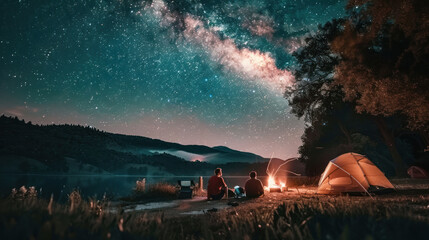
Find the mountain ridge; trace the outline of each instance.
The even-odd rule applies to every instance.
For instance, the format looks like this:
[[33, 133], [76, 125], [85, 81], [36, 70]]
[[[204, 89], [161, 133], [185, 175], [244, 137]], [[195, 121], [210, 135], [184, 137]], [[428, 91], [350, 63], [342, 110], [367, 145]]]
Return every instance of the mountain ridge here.
[[42, 171], [40, 164], [44, 166], [43, 171], [67, 172], [72, 170], [77, 173], [78, 170], [69, 168], [75, 166], [83, 169], [95, 169], [99, 172], [118, 173], [127, 173], [168, 175], [187, 174], [210, 174], [216, 166], [224, 167], [240, 165], [240, 175], [253, 168], [263, 170], [269, 160], [253, 153], [234, 150], [225, 146], [210, 147], [202, 145], [187, 145], [139, 136], [105, 132], [94, 128], [68, 124], [56, 125], [35, 125], [30, 122], [26, 122], [15, 117], [7, 117], [3, 115], [0, 119], [0, 163], [7, 167], [16, 164], [15, 168], [7, 168], [23, 172], [33, 172]]

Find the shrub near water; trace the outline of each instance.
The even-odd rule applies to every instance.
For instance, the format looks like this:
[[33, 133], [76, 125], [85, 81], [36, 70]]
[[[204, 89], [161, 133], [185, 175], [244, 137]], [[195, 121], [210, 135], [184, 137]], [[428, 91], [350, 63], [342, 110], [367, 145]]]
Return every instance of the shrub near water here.
[[174, 186], [170, 184], [166, 183], [158, 183], [150, 185], [146, 188], [144, 185], [143, 188], [139, 182], [138, 181], [135, 190], [134, 188], [133, 194], [129, 197], [123, 198], [123, 200], [132, 201], [162, 201], [176, 199], [177, 197], [178, 189]]
[[177, 189], [175, 186], [165, 183], [157, 183], [155, 184], [150, 186], [146, 192], [146, 193], [148, 197], [161, 198], [176, 198], [177, 196]]

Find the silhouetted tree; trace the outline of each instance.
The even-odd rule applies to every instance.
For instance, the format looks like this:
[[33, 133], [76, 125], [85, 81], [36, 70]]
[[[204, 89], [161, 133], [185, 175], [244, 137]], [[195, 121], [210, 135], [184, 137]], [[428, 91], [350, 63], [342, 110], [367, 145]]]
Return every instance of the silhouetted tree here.
[[[307, 174], [312, 175], [319, 174], [329, 160], [341, 153], [352, 150], [352, 140], [350, 131], [345, 123], [347, 115], [354, 114], [353, 110], [354, 106], [343, 101], [344, 95], [341, 86], [334, 84], [334, 77], [335, 68], [340, 61], [340, 57], [331, 51], [329, 42], [333, 40], [343, 29], [344, 19], [335, 19], [323, 26], [319, 26], [317, 33], [306, 38], [306, 45], [302, 48], [294, 53], [294, 56], [297, 60], [297, 66], [294, 73], [296, 81], [294, 85], [286, 89], [285, 96], [292, 108], [291, 113], [295, 114], [299, 118], [303, 117], [307, 124], [304, 134], [302, 137], [303, 143], [299, 150], [301, 156], [301, 160], [306, 162]], [[325, 157], [320, 157], [321, 151], [328, 152]], [[320, 144], [321, 139], [325, 140], [324, 144]], [[323, 138], [329, 134], [330, 139]], [[343, 135], [343, 138], [338, 135]]]
[[[346, 20], [342, 19], [333, 20], [320, 27], [318, 32], [306, 39], [306, 46], [294, 53], [298, 63], [295, 73], [296, 83], [291, 87], [286, 89], [285, 96], [288, 100], [294, 114], [299, 117], [303, 117], [308, 124], [302, 138], [303, 144], [300, 148], [301, 160], [305, 161], [310, 174], [315, 174], [323, 168], [328, 160], [344, 152], [361, 150], [375, 153], [374, 148], [366, 148], [359, 139], [370, 137], [375, 142], [380, 137], [373, 132], [365, 129], [373, 129], [373, 124], [377, 126], [395, 164], [396, 174], [401, 175], [405, 173], [403, 160], [395, 143], [395, 137], [388, 126], [401, 127], [396, 118], [390, 118], [387, 123], [385, 117], [373, 117], [366, 114], [359, 114], [354, 110], [356, 106], [355, 101], [344, 102], [345, 95], [342, 85], [337, 82], [336, 70], [343, 60], [341, 54], [334, 53], [331, 48], [331, 43], [337, 39], [345, 30]], [[365, 26], [366, 21], [362, 21], [355, 25]], [[345, 137], [345, 141], [338, 137], [339, 133]], [[351, 18], [354, 18], [353, 12]]]
[[344, 31], [332, 41], [332, 47], [335, 52], [341, 55], [342, 61], [338, 66], [335, 81], [343, 87], [346, 99], [357, 103], [356, 108], [358, 112], [367, 112], [374, 115], [389, 116], [399, 113], [404, 114], [407, 118], [409, 127], [413, 129], [423, 129], [427, 135], [429, 120], [429, 77], [428, 73], [429, 65], [429, 23], [428, 19], [429, 5], [426, 0], [351, 0], [347, 7], [354, 10], [344, 26]]
[[336, 68], [335, 83], [342, 87], [345, 94], [345, 99], [354, 103], [358, 112], [366, 112], [372, 114], [384, 140], [389, 149], [396, 166], [397, 175], [405, 175], [405, 166], [396, 145], [394, 133], [388, 127], [383, 116], [392, 116], [399, 113], [407, 117], [408, 127], [415, 130], [420, 129], [427, 140], [429, 125], [429, 82], [427, 69], [429, 65], [429, 23], [427, 16], [429, 6], [426, 1], [418, 0], [405, 1], [401, 0], [384, 1], [380, 0], [351, 0], [347, 6], [350, 11], [350, 16], [344, 24], [344, 30], [331, 41], [332, 50], [341, 56], [341, 61]]
[[344, 96], [340, 86], [333, 84], [333, 77], [336, 65], [340, 62], [338, 55], [333, 54], [328, 43], [342, 30], [342, 24], [345, 20], [333, 20], [319, 27], [318, 33], [305, 39], [307, 45], [293, 54], [297, 61], [297, 66], [294, 74], [296, 83], [285, 90], [285, 96], [288, 100], [289, 104], [292, 108], [291, 112], [299, 117], [304, 117], [305, 121], [309, 122], [313, 122], [327, 114], [339, 104], [343, 104], [342, 98]]

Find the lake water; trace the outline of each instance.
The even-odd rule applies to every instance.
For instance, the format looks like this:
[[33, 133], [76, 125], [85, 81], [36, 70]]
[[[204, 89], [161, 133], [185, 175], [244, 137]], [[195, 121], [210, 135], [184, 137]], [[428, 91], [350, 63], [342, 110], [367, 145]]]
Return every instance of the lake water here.
[[[198, 183], [199, 176], [184, 176], [166, 177], [126, 175], [41, 175], [34, 174], [16, 175], [0, 174], [0, 196], [5, 197], [11, 193], [12, 188], [19, 188], [24, 185], [28, 187], [33, 186], [39, 191], [39, 197], [48, 198], [53, 194], [56, 201], [64, 202], [68, 200], [68, 194], [78, 188], [84, 198], [91, 197], [102, 198], [104, 194], [111, 199], [116, 199], [119, 197], [130, 195], [135, 185], [137, 180], [141, 180], [144, 176], [147, 186], [155, 183], [164, 182], [176, 185], [178, 180], [192, 180], [196, 183]], [[231, 188], [238, 185], [243, 187], [249, 176], [224, 176], [225, 181], [230, 189]], [[205, 189], [210, 176], [203, 176], [204, 185]], [[266, 185], [267, 177], [260, 177], [261, 181]]]

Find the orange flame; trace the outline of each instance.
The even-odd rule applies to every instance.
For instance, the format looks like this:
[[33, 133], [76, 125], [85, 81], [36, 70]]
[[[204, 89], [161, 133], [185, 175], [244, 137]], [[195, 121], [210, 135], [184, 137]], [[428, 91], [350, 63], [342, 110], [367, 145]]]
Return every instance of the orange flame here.
[[268, 182], [268, 186], [265, 186], [265, 190], [269, 191], [270, 188], [279, 188], [283, 189], [286, 185], [285, 183], [280, 181], [279, 184], [276, 183], [275, 178], [271, 175], [269, 175]]

